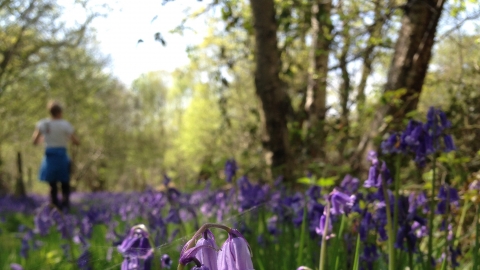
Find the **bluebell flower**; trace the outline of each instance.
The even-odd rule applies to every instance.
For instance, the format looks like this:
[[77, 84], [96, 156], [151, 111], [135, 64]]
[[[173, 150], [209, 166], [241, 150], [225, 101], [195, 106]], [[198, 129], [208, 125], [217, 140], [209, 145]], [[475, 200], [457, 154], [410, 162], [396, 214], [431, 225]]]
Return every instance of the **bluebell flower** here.
[[441, 201], [437, 204], [437, 208], [436, 213], [441, 214], [445, 214], [446, 212], [447, 204], [447, 200], [450, 204], [457, 205], [458, 205], [458, 200], [459, 202], [460, 198], [456, 189], [447, 185], [443, 185], [442, 187], [441, 185], [439, 192], [437, 196], [440, 200]]
[[163, 254], [160, 259], [161, 263], [162, 270], [163, 269], [170, 269], [172, 267], [172, 263], [173, 263], [169, 255], [167, 254]]
[[356, 193], [359, 187], [359, 179], [347, 174], [342, 181], [340, 185], [343, 191], [347, 192], [348, 194], [352, 194]]
[[250, 248], [247, 242], [243, 236], [236, 230], [232, 229], [229, 233], [227, 239], [223, 245], [218, 255], [217, 264], [219, 270], [254, 270], [252, 261]]
[[228, 159], [225, 164], [224, 172], [225, 174], [226, 180], [229, 184], [235, 176], [238, 168], [235, 160], [233, 159]]
[[368, 177], [365, 181], [363, 186], [369, 188], [373, 187], [380, 188], [384, 182], [388, 185], [392, 183], [393, 180], [390, 171], [386, 165], [385, 161], [379, 162], [377, 159], [375, 164], [373, 162], [369, 170]]
[[376, 245], [368, 243], [367, 242], [364, 246], [362, 255], [360, 256], [362, 261], [365, 263], [366, 269], [373, 269], [373, 264], [378, 260], [379, 256]]
[[121, 265], [121, 270], [140, 270], [140, 263], [138, 258], [136, 257], [126, 257], [123, 261]]
[[360, 220], [359, 233], [361, 241], [366, 241], [368, 236], [368, 232], [372, 229], [375, 228], [375, 224], [373, 223], [372, 214], [367, 211], [364, 211], [364, 213], [361, 222]]
[[329, 194], [329, 199], [331, 203], [332, 206], [330, 210], [332, 215], [348, 214], [351, 210], [356, 198], [355, 195], [348, 195], [335, 189]]
[[86, 247], [80, 256], [77, 260], [77, 264], [80, 270], [88, 270], [92, 269], [92, 268], [90, 264], [91, 259], [91, 255], [88, 250]]
[[401, 144], [400, 137], [398, 133], [393, 133], [385, 140], [381, 143], [381, 147], [382, 153], [386, 154], [397, 153], [401, 152], [401, 147], [400, 149]]
[[212, 234], [210, 230], [206, 230], [203, 234], [202, 238], [197, 241], [196, 246], [196, 247], [203, 246], [207, 246], [211, 248], [199, 249], [195, 256], [201, 263], [203, 265], [207, 267], [211, 270], [217, 270], [217, 253], [218, 247], [217, 247], [213, 233]]
[[10, 269], [13, 270], [23, 270], [23, 267], [19, 264], [15, 263], [11, 263], [13, 264], [10, 264]]
[[[325, 214], [320, 217], [320, 218], [318, 226], [316, 228], [316, 233], [319, 235], [324, 236], [325, 229], [327, 224], [326, 223], [326, 216]], [[332, 233], [332, 224], [331, 219], [328, 223], [327, 232], [325, 237], [328, 239], [334, 236]]]
[[449, 152], [457, 150], [455, 146], [451, 135], [444, 134], [443, 136], [445, 147], [445, 152]]
[[127, 236], [123, 241], [120, 246], [117, 247], [118, 251], [125, 257], [137, 257], [141, 259], [145, 259], [153, 255], [153, 249], [149, 241], [149, 235], [146, 227], [142, 224], [135, 226], [131, 228]]
[[320, 198], [321, 194], [321, 187], [315, 185], [311, 185], [306, 192], [306, 195], [310, 197], [313, 200], [318, 200]]

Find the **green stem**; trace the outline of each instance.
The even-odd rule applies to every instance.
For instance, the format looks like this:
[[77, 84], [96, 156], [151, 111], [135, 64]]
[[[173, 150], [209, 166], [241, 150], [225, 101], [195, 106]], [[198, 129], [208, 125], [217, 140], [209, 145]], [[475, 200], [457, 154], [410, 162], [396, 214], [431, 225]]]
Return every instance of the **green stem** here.
[[408, 256], [409, 264], [409, 268], [410, 270], [414, 270], [413, 261], [413, 252], [410, 250], [409, 249]]
[[326, 254], [327, 246], [326, 248], [327, 242], [327, 235], [329, 226], [330, 218], [330, 204], [327, 200], [327, 203], [326, 208], [327, 206], [326, 213], [326, 219], [323, 234], [321, 246], [320, 253], [319, 270], [324, 270], [325, 268]]
[[385, 181], [384, 181], [382, 185], [384, 195], [387, 220], [388, 245], [389, 252], [388, 257], [389, 255], [389, 270], [395, 270], [395, 251], [394, 247], [395, 237], [393, 230], [392, 217], [391, 215], [390, 202], [389, 198]]
[[480, 227], [479, 222], [480, 210], [480, 206], [477, 206], [477, 212], [475, 218], [475, 244], [473, 252], [473, 270], [478, 270], [478, 260], [479, 242], [479, 237]]
[[339, 266], [341, 258], [339, 250], [339, 244], [342, 238], [344, 228], [345, 224], [345, 215], [342, 215], [341, 222], [338, 235], [336, 238], [335, 245], [334, 251], [335, 249], [336, 255], [335, 270], [339, 269]]
[[353, 270], [358, 270], [359, 268], [359, 263], [360, 241], [360, 236], [358, 233], [357, 240], [355, 250], [355, 254]]
[[434, 221], [435, 204], [436, 178], [436, 154], [433, 155], [432, 174], [432, 181], [430, 199], [429, 201], [430, 205], [430, 209], [428, 226], [429, 230], [428, 243], [428, 254], [427, 261], [428, 269], [432, 269], [432, 264], [430, 263], [432, 258], [433, 252], [433, 240], [434, 224], [433, 219]]
[[301, 231], [300, 236], [300, 240], [299, 251], [297, 259], [297, 265], [302, 265], [303, 263], [303, 259], [305, 236], [306, 226], [307, 206], [305, 205], [304, 207], [302, 223]]
[[461, 237], [462, 229], [465, 219], [467, 210], [470, 208], [470, 202], [468, 201], [466, 201], [462, 210], [462, 211], [459, 223], [457, 227], [457, 229], [455, 239], [455, 246], [458, 246], [458, 242], [460, 237]]
[[400, 180], [401, 155], [397, 155], [395, 161], [395, 168], [394, 189], [394, 197], [395, 195], [394, 210], [393, 232], [395, 235], [398, 231], [398, 214], [399, 200]]

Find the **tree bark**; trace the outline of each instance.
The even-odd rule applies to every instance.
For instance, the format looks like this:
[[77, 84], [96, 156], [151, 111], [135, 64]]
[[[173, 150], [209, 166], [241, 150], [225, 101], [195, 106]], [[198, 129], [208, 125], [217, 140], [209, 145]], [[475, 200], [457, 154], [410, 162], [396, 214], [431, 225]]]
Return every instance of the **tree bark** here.
[[326, 111], [326, 96], [328, 68], [328, 59], [330, 50], [332, 26], [330, 16], [332, 5], [331, 0], [315, 0], [312, 4], [311, 26], [312, 38], [312, 42], [310, 52], [310, 62], [306, 101], [305, 104], [305, 109], [308, 116], [306, 123], [306, 141], [305, 146], [309, 157], [314, 159], [318, 158], [324, 158], [324, 147], [326, 136], [324, 126]]
[[261, 102], [262, 108], [262, 116], [265, 133], [263, 140], [264, 147], [267, 151], [267, 161], [271, 166], [273, 174], [282, 174], [287, 180], [291, 180], [292, 167], [292, 160], [289, 147], [289, 138], [287, 124], [287, 115], [289, 99], [286, 92], [282, 87], [282, 83], [279, 76], [281, 65], [280, 53], [278, 48], [277, 33], [277, 23], [275, 17], [275, 8], [273, 0], [251, 0], [250, 4], [253, 14], [256, 46], [255, 48], [256, 62], [255, 81], [256, 93]]
[[[400, 90], [404, 90], [399, 99], [400, 102], [388, 102], [377, 109], [370, 126], [370, 131], [363, 136], [357, 149], [356, 159], [366, 160], [365, 155], [368, 150], [374, 150], [373, 139], [385, 133], [388, 126], [392, 124], [384, 121], [387, 116], [392, 116], [395, 122], [401, 121], [405, 116], [409, 112], [416, 109], [432, 53], [437, 28], [440, 17], [443, 10], [445, 0], [409, 0], [404, 8], [404, 14], [402, 20], [402, 24], [389, 70], [387, 81], [384, 87], [384, 93]], [[363, 168], [369, 165], [363, 163]]]

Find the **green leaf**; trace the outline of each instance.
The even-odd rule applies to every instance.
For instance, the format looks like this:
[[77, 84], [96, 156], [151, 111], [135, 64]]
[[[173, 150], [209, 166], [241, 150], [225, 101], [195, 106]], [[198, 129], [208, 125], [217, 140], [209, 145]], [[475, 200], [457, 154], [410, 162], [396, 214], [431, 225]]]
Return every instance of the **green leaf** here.
[[321, 178], [317, 180], [316, 185], [317, 185], [321, 187], [328, 187], [334, 185], [337, 178], [338, 177], [329, 177], [325, 178]]
[[310, 185], [314, 184], [311, 178], [306, 177], [302, 177], [302, 178], [297, 179], [297, 183], [303, 184]]

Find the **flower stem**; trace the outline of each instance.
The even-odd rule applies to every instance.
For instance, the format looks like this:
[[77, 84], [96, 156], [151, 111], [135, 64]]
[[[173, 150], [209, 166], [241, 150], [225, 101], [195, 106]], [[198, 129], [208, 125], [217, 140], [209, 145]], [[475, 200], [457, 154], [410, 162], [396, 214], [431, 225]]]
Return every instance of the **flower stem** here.
[[345, 215], [342, 215], [341, 222], [338, 235], [336, 238], [334, 249], [335, 249], [336, 255], [335, 270], [341, 269], [340, 268], [339, 266], [341, 258], [341, 254], [339, 251], [339, 245], [342, 238], [343, 232], [345, 225]]
[[389, 266], [388, 270], [395, 270], [395, 247], [394, 249], [395, 236], [393, 231], [392, 216], [391, 217], [390, 201], [387, 190], [386, 184], [385, 180], [382, 185], [383, 192], [384, 194], [385, 204], [387, 219], [387, 224], [388, 242], [388, 246]]
[[395, 169], [394, 190], [394, 201], [395, 199], [394, 206], [394, 215], [393, 228], [393, 232], [395, 235], [398, 231], [398, 215], [399, 199], [400, 179], [401, 155], [397, 155], [395, 161]]
[[[186, 246], [185, 250], [187, 250], [195, 246], [195, 241], [191, 241], [195, 239], [196, 239], [204, 233], [207, 229], [212, 228], [217, 228], [222, 229], [228, 232], [232, 231], [231, 230], [231, 228], [227, 226], [221, 224], [211, 223], [207, 223], [203, 225], [202, 225], [199, 230], [195, 233], [189, 242], [189, 244], [187, 241], [188, 246]], [[177, 269], [178, 270], [182, 270], [184, 269], [184, 265], [180, 263], [179, 262]]]
[[302, 265], [303, 261], [304, 245], [305, 241], [305, 237], [307, 218], [307, 207], [306, 202], [303, 210], [303, 214], [302, 225], [300, 235], [300, 240], [299, 251], [297, 259], [297, 265]]
[[330, 218], [330, 204], [327, 200], [326, 208], [327, 206], [326, 213], [326, 219], [323, 234], [322, 240], [320, 253], [319, 270], [323, 270], [327, 269], [325, 268], [326, 262], [325, 264], [326, 258], [326, 254], [327, 246], [326, 248], [327, 242], [327, 235], [329, 226]]
[[479, 233], [480, 229], [479, 220], [480, 210], [480, 206], [477, 206], [477, 212], [475, 218], [475, 244], [473, 252], [473, 270], [478, 270], [478, 266], [479, 264], [478, 259], [479, 241]]

